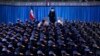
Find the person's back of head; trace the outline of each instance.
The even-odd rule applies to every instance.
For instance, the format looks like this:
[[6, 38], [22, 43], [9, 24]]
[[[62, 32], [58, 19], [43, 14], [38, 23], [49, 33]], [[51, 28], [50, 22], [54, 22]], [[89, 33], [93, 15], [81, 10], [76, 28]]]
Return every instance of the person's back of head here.
[[42, 20], [42, 23], [46, 22], [44, 21], [46, 20]]

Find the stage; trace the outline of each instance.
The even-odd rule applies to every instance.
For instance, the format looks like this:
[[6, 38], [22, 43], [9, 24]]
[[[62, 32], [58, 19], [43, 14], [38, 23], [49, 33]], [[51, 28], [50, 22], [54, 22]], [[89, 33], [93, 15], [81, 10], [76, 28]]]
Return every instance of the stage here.
[[0, 23], [5, 22], [3, 23], [7, 23], [11, 22], [15, 23], [17, 19], [21, 19], [24, 23], [24, 21], [29, 19], [29, 13], [32, 8], [34, 14], [36, 18], [36, 20], [37, 20], [41, 21], [44, 17], [48, 17], [48, 13], [49, 13], [51, 7], [54, 7], [56, 12], [56, 16], [57, 18], [60, 17], [64, 20], [72, 21], [73, 20], [77, 20], [89, 22], [100, 22], [100, 3], [98, 2], [48, 2], [50, 3], [46, 2], [48, 3], [42, 2], [31, 2], [33, 3], [29, 2], [14, 2], [12, 3], [9, 2], [5, 3], [0, 3]]

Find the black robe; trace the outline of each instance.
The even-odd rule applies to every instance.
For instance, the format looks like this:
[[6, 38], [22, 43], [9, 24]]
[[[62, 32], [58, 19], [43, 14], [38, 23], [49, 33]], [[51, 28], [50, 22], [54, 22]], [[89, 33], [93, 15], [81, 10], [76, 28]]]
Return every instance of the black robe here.
[[49, 14], [49, 19], [51, 23], [55, 23], [56, 19], [55, 11], [50, 11]]

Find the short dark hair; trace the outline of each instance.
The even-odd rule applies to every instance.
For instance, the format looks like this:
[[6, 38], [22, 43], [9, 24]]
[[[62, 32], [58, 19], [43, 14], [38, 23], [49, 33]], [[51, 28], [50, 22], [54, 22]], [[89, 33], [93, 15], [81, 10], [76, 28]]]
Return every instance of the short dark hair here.
[[45, 21], [46, 20], [42, 20], [43, 24]]

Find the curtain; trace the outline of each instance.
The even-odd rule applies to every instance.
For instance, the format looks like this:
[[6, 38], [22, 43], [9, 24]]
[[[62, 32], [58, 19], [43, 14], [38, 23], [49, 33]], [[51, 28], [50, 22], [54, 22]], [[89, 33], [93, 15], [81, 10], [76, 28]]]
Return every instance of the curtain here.
[[[17, 19], [21, 19], [23, 23], [24, 22], [26, 21], [24, 20], [29, 20], [29, 13], [32, 8], [34, 14], [36, 18], [36, 20], [37, 20], [41, 21], [44, 17], [48, 17], [49, 12], [51, 7], [47, 6], [19, 6], [5, 5], [0, 5], [0, 23], [5, 22], [3, 23], [7, 23], [11, 22], [15, 23]], [[56, 16], [57, 18], [60, 17], [64, 20], [68, 20], [69, 21], [73, 20], [77, 20], [89, 22], [100, 22], [100, 6], [54, 6], [56, 12]]]

